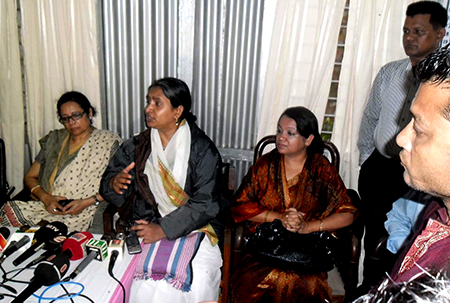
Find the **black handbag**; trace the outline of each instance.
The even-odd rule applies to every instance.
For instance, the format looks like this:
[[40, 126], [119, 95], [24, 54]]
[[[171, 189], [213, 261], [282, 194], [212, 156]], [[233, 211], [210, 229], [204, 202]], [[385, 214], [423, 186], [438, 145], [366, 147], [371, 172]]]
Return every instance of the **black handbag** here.
[[256, 232], [250, 235], [244, 239], [244, 245], [251, 255], [272, 266], [287, 270], [295, 270], [307, 273], [317, 273], [326, 272], [332, 270], [339, 262], [337, 250], [338, 240], [330, 233], [326, 231], [301, 234], [288, 231], [282, 224], [280, 220], [275, 220], [272, 222], [262, 223], [256, 227]]

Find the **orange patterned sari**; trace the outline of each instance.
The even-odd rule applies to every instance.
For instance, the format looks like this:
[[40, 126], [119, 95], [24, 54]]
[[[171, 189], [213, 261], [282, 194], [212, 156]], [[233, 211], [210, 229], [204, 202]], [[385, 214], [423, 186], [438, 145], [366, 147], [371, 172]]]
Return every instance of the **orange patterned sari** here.
[[[294, 207], [299, 211], [304, 213], [307, 221], [322, 219], [336, 213], [356, 213], [356, 208], [352, 205], [346, 189], [335, 168], [322, 155], [316, 154], [308, 157], [302, 171], [296, 176], [289, 180], [284, 180], [288, 185], [289, 199], [283, 199], [284, 162], [282, 156], [274, 150], [268, 154], [263, 156], [249, 171], [236, 194], [232, 207], [233, 217], [236, 223], [249, 219], [267, 210], [283, 213], [290, 207]], [[231, 283], [234, 302], [246, 303], [255, 302], [324, 302], [331, 299], [331, 290], [327, 282], [327, 273], [313, 274], [307, 274], [295, 271], [283, 270], [261, 263], [249, 254], [237, 266], [238, 270], [232, 276]], [[250, 230], [254, 230], [259, 223], [252, 222]], [[290, 205], [285, 205], [285, 200], [290, 201]]]

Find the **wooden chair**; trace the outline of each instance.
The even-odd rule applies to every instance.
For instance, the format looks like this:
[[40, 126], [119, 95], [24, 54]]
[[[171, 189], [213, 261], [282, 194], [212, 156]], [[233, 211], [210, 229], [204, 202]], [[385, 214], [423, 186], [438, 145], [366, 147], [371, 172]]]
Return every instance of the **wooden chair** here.
[[[358, 282], [358, 273], [359, 261], [361, 250], [361, 240], [363, 233], [363, 224], [357, 219], [353, 224], [338, 231], [339, 238], [345, 250], [343, 253], [345, 257], [342, 263], [338, 268], [341, 277], [344, 285], [345, 295], [346, 298], [351, 298], [356, 289]], [[235, 232], [233, 248], [233, 268], [236, 268], [236, 265], [243, 256], [243, 242], [247, 228], [247, 222], [239, 223], [235, 228]], [[331, 142], [325, 142], [325, 155], [335, 167], [339, 171], [340, 157], [339, 152], [336, 146]], [[271, 144], [275, 144], [276, 137], [272, 135], [262, 138], [257, 144], [254, 151], [254, 163], [263, 155], [265, 147]], [[354, 190], [348, 188], [348, 193], [354, 205], [358, 207], [360, 203], [360, 199], [358, 193]]]
[[233, 220], [231, 215], [230, 206], [233, 196], [235, 190], [234, 186], [235, 182], [235, 168], [228, 163], [224, 163], [222, 167], [222, 198], [228, 202], [228, 205], [219, 218], [224, 224], [224, 240], [220, 243], [223, 261], [222, 272], [222, 277], [220, 285], [220, 293], [218, 303], [228, 303], [229, 300], [230, 288], [229, 284], [232, 261], [231, 259], [232, 255], [231, 253], [232, 249], [231, 245], [232, 243], [233, 225]]

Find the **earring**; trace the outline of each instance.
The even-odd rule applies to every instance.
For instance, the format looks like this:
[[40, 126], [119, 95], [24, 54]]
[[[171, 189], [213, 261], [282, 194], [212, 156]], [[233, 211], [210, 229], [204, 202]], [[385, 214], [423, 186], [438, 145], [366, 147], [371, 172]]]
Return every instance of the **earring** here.
[[179, 122], [179, 118], [175, 118], [176, 122], [175, 120], [175, 124], [177, 127], [180, 123]]

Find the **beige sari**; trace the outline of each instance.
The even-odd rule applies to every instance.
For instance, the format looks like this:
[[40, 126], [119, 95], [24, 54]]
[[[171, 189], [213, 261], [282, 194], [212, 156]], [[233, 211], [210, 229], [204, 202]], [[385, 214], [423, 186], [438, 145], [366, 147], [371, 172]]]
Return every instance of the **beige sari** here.
[[[94, 129], [87, 141], [79, 148], [74, 157], [68, 156], [68, 147], [65, 147], [63, 142], [59, 147], [52, 145], [52, 149], [57, 149], [56, 153], [61, 161], [51, 161], [48, 158], [44, 163], [52, 163], [47, 167], [41, 164], [40, 178], [45, 175], [47, 182], [40, 180], [41, 184], [49, 184], [43, 186], [44, 190], [51, 193], [56, 196], [63, 196], [69, 199], [85, 199], [91, 197], [98, 192], [102, 176], [112, 156], [122, 142], [121, 138], [116, 134], [109, 131]], [[67, 225], [70, 231], [76, 230], [81, 231], [87, 230], [92, 222], [97, 206], [93, 205], [87, 207], [79, 214], [74, 216], [70, 215], [56, 215], [48, 213], [41, 201], [9, 201], [0, 211], [0, 216], [1, 220], [0, 225], [5, 226], [19, 226], [27, 224], [33, 226], [42, 220], [63, 222]], [[47, 142], [53, 142], [54, 137], [61, 136], [65, 130], [57, 130], [49, 133]], [[58, 173], [42, 173], [42, 170], [51, 171], [55, 171], [55, 165], [59, 167]], [[44, 153], [44, 157], [51, 154], [55, 154], [55, 150], [50, 150]]]

